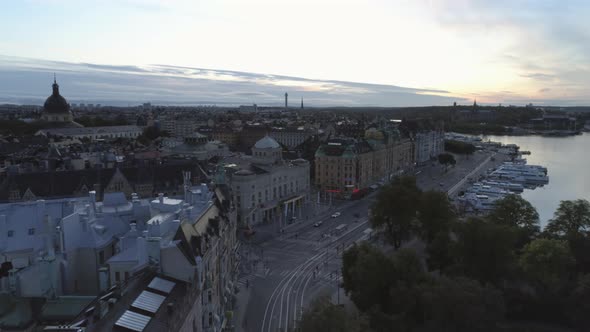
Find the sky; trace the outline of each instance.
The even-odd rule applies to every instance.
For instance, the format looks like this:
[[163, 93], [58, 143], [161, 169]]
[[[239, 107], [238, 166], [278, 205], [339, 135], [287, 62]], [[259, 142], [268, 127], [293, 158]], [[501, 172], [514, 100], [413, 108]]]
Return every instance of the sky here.
[[[472, 101], [493, 104], [590, 105], [590, 2], [583, 0], [336, 0], [100, 0], [23, 0], [3, 2], [0, 16], [0, 101], [47, 96], [47, 77], [55, 70], [63, 88], [71, 91], [69, 99], [132, 102], [136, 101], [238, 103], [281, 103], [284, 90], [297, 99], [301, 97], [318, 106], [341, 105], [415, 106]], [[19, 78], [19, 84], [9, 83], [9, 79]], [[25, 90], [14, 91], [20, 85]]]

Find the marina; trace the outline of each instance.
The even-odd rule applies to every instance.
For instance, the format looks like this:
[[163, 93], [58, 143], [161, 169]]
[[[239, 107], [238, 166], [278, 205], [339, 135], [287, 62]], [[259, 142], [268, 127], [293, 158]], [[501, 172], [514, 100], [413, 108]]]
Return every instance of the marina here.
[[[476, 145], [481, 149], [487, 149], [494, 152], [494, 158], [500, 158], [504, 161], [496, 167], [489, 169], [477, 179], [470, 179], [470, 184], [454, 199], [462, 213], [478, 215], [487, 213], [494, 208], [496, 201], [512, 194], [519, 195], [526, 190], [534, 190], [549, 184], [548, 168], [541, 165], [529, 165], [526, 158], [523, 158], [518, 145], [513, 143], [507, 144], [483, 140], [479, 137], [474, 137], [449, 133], [449, 138]], [[525, 155], [530, 155], [531, 151], [526, 151]]]

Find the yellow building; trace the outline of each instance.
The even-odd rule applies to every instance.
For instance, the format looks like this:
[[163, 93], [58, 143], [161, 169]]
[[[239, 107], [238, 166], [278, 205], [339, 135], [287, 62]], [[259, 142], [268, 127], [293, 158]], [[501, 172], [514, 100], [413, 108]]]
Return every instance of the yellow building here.
[[402, 139], [396, 131], [386, 132], [372, 128], [365, 132], [365, 138], [360, 140], [349, 138], [332, 139], [318, 149], [315, 156], [315, 183], [320, 191], [334, 193], [339, 196], [349, 198], [356, 192], [361, 191], [382, 180], [386, 181], [393, 176], [399, 175], [412, 168], [414, 163], [413, 158], [413, 145], [409, 139]]

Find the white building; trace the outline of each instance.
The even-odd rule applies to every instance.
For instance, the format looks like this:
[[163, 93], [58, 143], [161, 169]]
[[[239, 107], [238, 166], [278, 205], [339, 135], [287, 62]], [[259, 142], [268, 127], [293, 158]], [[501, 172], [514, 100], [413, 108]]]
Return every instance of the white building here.
[[440, 154], [444, 152], [444, 132], [441, 130], [433, 130], [429, 131], [421, 131], [416, 133], [414, 137], [414, 156], [416, 164], [422, 164], [427, 162], [433, 158], [436, 158]]
[[303, 127], [289, 127], [287, 128], [274, 128], [270, 131], [269, 136], [285, 146], [290, 149], [292, 149], [302, 144], [306, 140], [317, 133], [312, 130], [310, 130]]
[[300, 215], [310, 191], [310, 165], [308, 161], [301, 159], [290, 161], [283, 160], [281, 147], [273, 138], [266, 136], [253, 145], [251, 158], [242, 158], [236, 161], [240, 169], [231, 175], [231, 185], [235, 204], [238, 211], [238, 222], [248, 225], [252, 225], [263, 222], [278, 222], [282, 224]]
[[96, 140], [97, 139], [131, 138], [136, 138], [142, 134], [143, 130], [141, 127], [133, 125], [128, 125], [124, 126], [113, 126], [93, 127], [71, 128], [52, 128], [39, 130], [36, 135], [52, 136], [59, 137], [68, 137], [80, 139], [85, 138]]

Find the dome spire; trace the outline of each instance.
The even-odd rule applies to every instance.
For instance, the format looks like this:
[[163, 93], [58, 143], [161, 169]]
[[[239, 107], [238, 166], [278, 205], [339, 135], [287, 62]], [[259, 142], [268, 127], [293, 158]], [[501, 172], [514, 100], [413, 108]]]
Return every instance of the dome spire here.
[[54, 72], [54, 82], [52, 86], [53, 91], [53, 95], [59, 95], [59, 86], [56, 81], [56, 76]]

